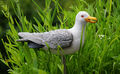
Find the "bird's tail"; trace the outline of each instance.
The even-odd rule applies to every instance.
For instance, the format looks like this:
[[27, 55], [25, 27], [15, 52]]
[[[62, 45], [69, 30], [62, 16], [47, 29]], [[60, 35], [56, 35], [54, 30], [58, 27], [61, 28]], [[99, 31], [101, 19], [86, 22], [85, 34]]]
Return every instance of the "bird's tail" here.
[[15, 41], [19, 42], [28, 42], [28, 40], [26, 39], [20, 39]]

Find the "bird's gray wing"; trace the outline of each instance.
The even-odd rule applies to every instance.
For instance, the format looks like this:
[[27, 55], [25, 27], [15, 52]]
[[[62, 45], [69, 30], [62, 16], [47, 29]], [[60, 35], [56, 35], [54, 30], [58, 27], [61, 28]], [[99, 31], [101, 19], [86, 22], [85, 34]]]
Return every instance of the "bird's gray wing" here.
[[65, 48], [70, 46], [73, 40], [73, 36], [72, 35], [68, 30], [64, 29], [59, 29], [61, 30], [57, 30], [41, 33], [35, 33], [21, 32], [17, 34], [21, 37], [23, 38], [16, 41], [21, 41], [25, 42], [25, 41], [29, 42], [29, 47], [34, 48], [48, 47], [47, 46], [46, 44], [48, 44], [51, 49], [57, 49], [58, 46], [62, 47], [60, 48]]

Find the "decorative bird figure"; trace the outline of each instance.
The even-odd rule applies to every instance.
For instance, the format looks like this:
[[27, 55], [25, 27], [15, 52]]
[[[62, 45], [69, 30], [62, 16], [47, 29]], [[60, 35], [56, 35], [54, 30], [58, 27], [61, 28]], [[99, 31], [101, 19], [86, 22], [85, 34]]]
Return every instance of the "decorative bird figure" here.
[[[73, 27], [69, 29], [63, 29], [53, 30], [48, 32], [38, 33], [33, 33], [23, 32], [19, 32], [18, 35], [22, 38], [16, 41], [24, 42], [28, 42], [28, 46], [31, 48], [42, 48], [46, 50], [48, 50], [48, 46], [49, 44], [50, 51], [55, 54], [57, 54], [58, 53], [57, 48], [60, 47], [63, 49], [59, 51], [61, 52], [60, 53], [61, 55], [70, 54], [71, 54], [79, 50], [80, 46], [81, 38], [82, 35], [82, 45], [84, 44], [85, 34], [84, 36], [85, 32], [85, 29], [87, 22], [94, 23], [98, 22], [96, 21], [98, 20], [94, 17], [89, 16], [89, 14], [88, 13], [84, 11], [80, 11], [76, 16], [75, 23]], [[63, 60], [64, 68], [65, 66], [65, 59], [63, 55]], [[64, 71], [66, 71], [65, 69]]]

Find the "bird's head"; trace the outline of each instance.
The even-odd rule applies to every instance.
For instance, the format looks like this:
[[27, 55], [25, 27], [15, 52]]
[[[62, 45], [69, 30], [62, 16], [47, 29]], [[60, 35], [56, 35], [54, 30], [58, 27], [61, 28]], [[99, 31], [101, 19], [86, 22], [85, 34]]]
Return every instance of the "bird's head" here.
[[76, 22], [80, 22], [85, 24], [85, 23], [89, 22], [92, 23], [96, 23], [97, 22], [97, 18], [93, 17], [91, 17], [88, 13], [84, 11], [80, 11], [76, 16]]

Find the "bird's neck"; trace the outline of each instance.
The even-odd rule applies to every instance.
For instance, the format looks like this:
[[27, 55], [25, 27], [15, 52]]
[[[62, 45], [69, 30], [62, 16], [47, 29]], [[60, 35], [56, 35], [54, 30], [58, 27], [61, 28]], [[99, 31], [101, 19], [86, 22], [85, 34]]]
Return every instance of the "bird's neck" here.
[[75, 23], [72, 29], [73, 29], [77, 32], [79, 33], [83, 32], [84, 33], [86, 25], [86, 23], [76, 22]]
[[82, 46], [84, 43], [85, 35], [85, 31], [86, 23], [82, 23], [78, 22], [76, 23], [75, 24], [71, 29], [70, 29], [72, 33], [73, 34], [75, 39], [79, 39], [80, 40], [82, 36], [82, 44], [83, 42]]

